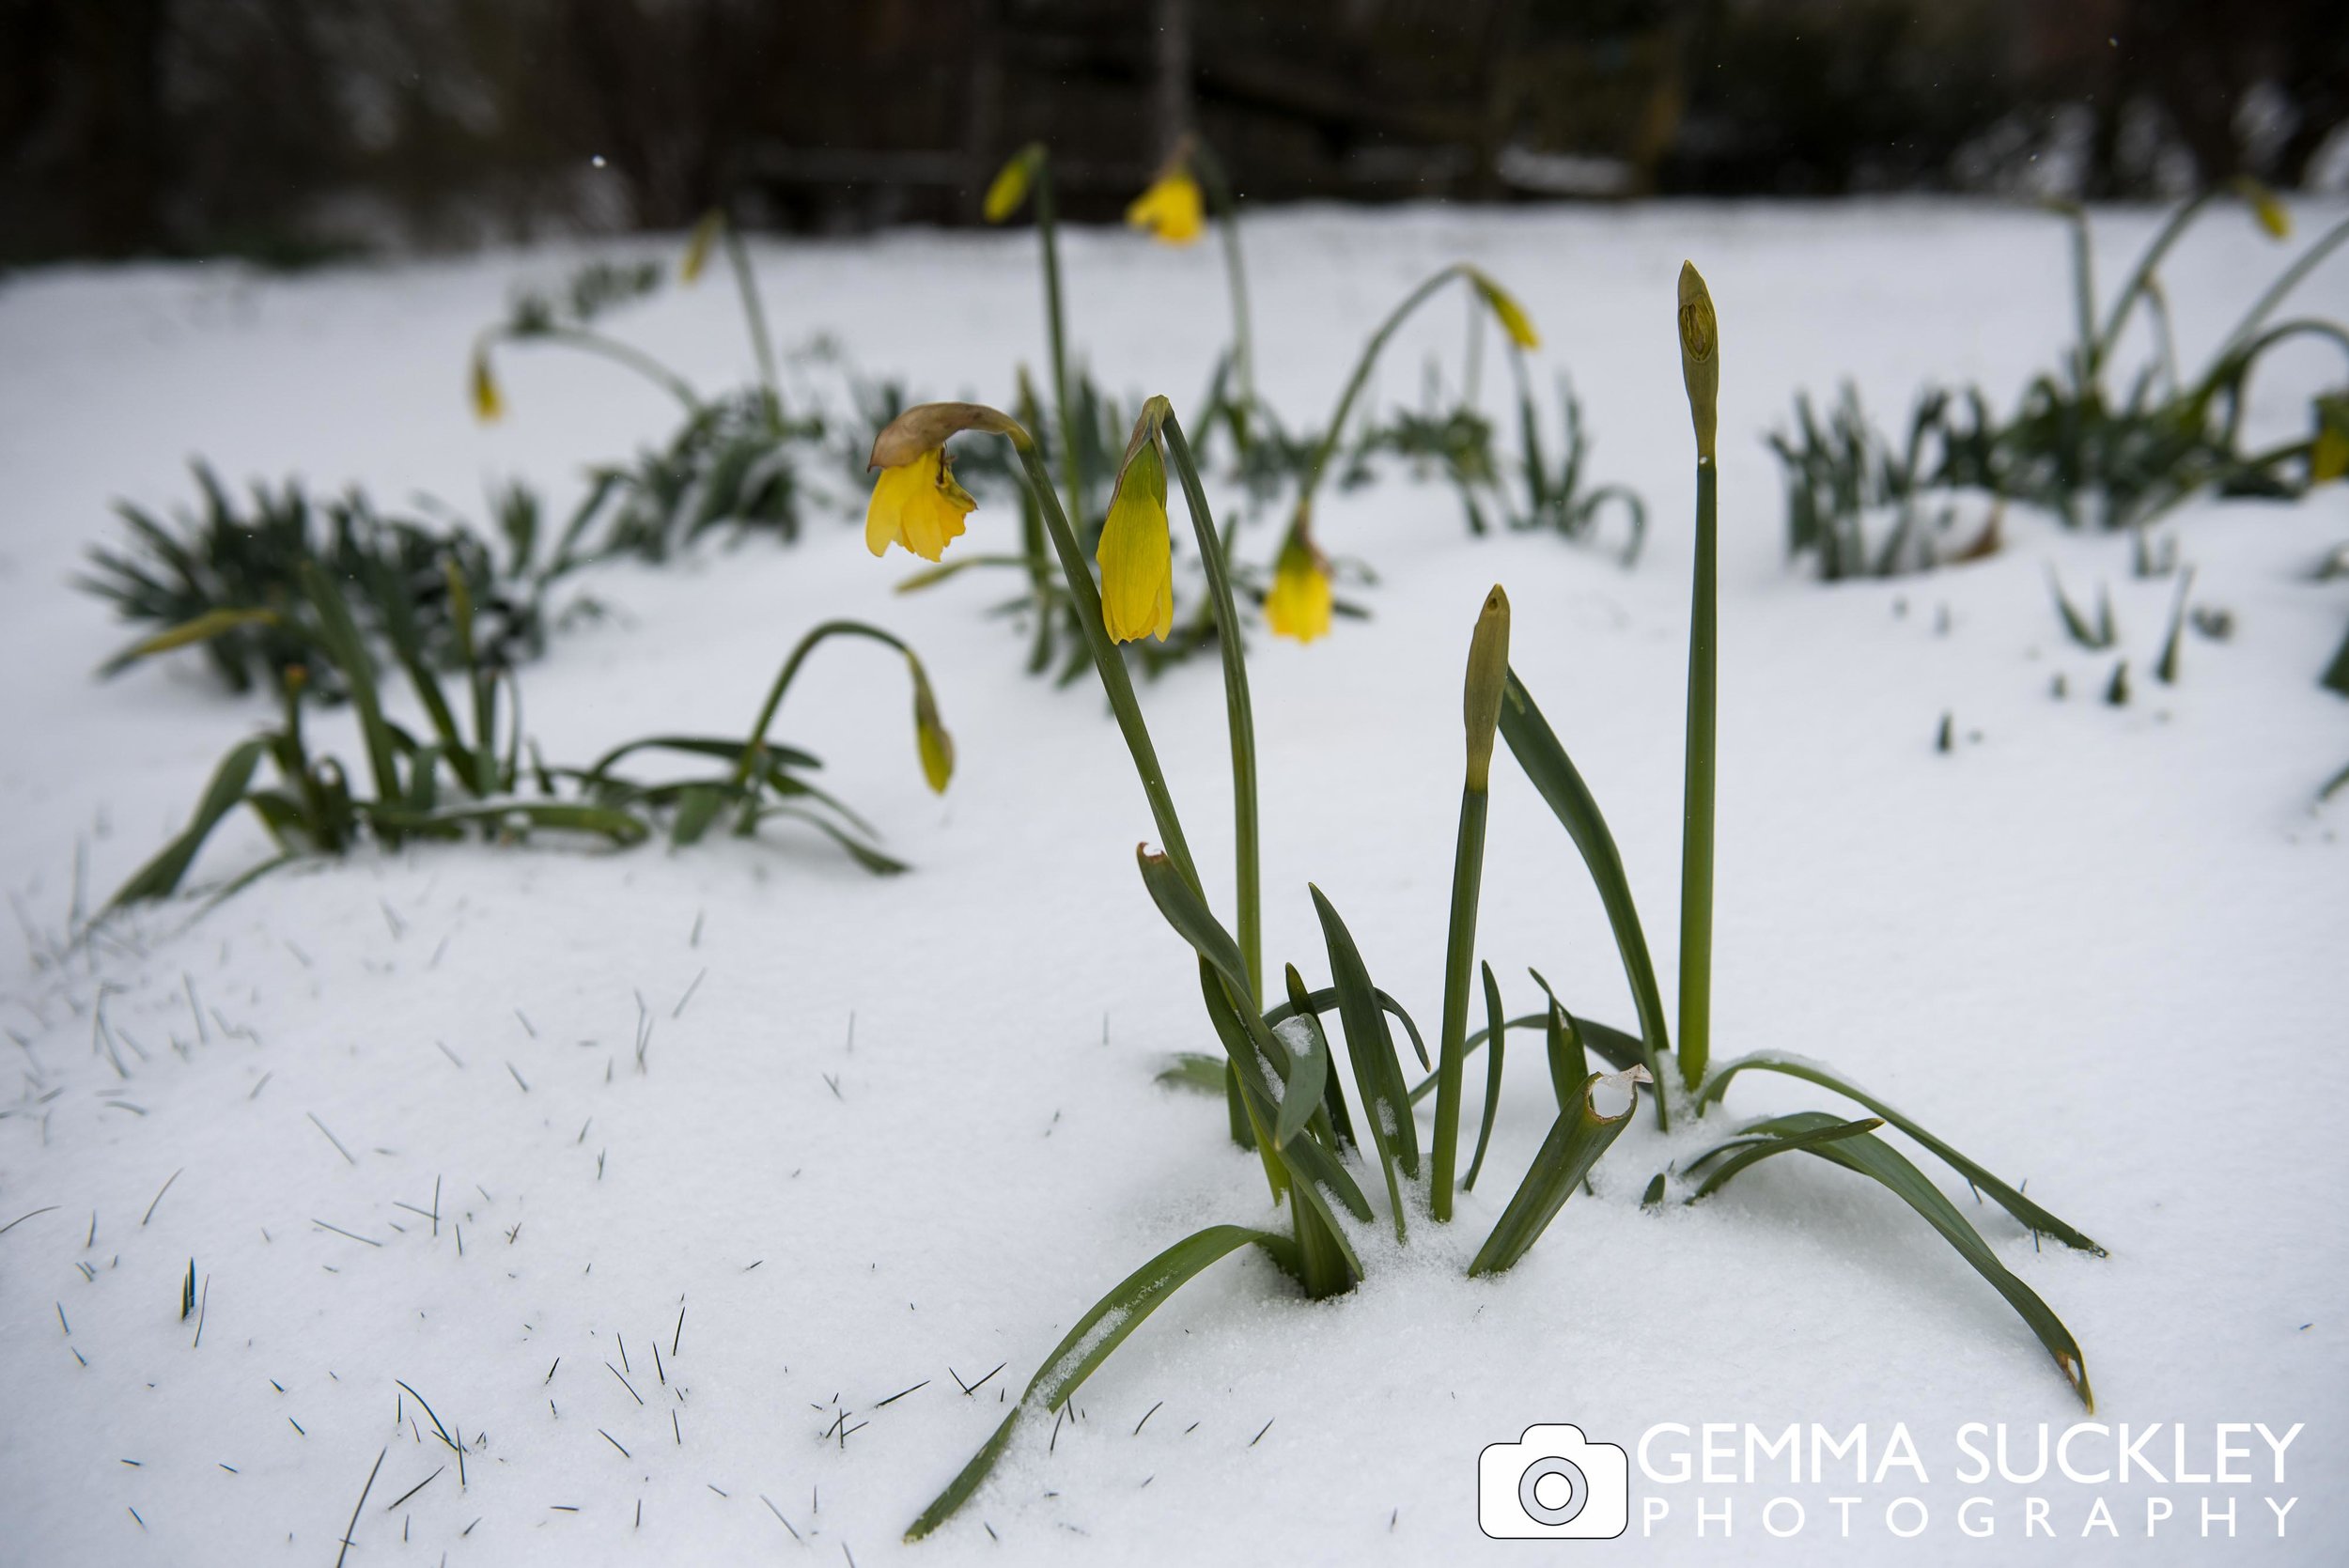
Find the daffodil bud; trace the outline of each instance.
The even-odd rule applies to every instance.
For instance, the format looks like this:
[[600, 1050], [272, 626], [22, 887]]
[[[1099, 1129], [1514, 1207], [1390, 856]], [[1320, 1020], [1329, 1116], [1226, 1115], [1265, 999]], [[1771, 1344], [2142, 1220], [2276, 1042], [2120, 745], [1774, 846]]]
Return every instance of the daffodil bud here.
[[1040, 145], [1032, 144], [1017, 153], [1000, 169], [989, 185], [983, 201], [983, 216], [988, 224], [1001, 224], [1014, 216], [1025, 201], [1033, 181], [1036, 163], [1043, 154]]
[[1538, 334], [1521, 304], [1494, 280], [1478, 269], [1467, 268], [1465, 273], [1484, 303], [1517, 347], [1527, 349], [1538, 349], [1540, 345]]
[[679, 267], [679, 281], [688, 286], [695, 284], [705, 269], [711, 250], [722, 233], [725, 220], [723, 210], [714, 207], [702, 216], [692, 232]]
[[1718, 415], [1719, 365], [1717, 316], [1706, 285], [1692, 264], [1685, 261], [1678, 279], [1678, 330], [1685, 383], [1691, 412], [1700, 461], [1707, 464], [1715, 461]]
[[1504, 590], [1496, 583], [1485, 601], [1473, 634], [1468, 661], [1464, 706], [1467, 746], [1467, 786], [1481, 793], [1488, 788], [1489, 769], [1508, 672], [1511, 608]]
[[2310, 448], [2309, 482], [2311, 486], [2338, 480], [2349, 474], [2349, 396], [2330, 395], [2318, 396], [2313, 402], [2317, 427]]
[[931, 687], [920, 663], [909, 658], [914, 690], [914, 711], [918, 754], [926, 782], [934, 793], [945, 793], [956, 767], [953, 737], [942, 724]]
[[2259, 225], [2269, 237], [2279, 241], [2290, 238], [2292, 225], [2289, 212], [2271, 190], [2262, 183], [2247, 176], [2234, 179], [2235, 191], [2250, 208]]
[[489, 346], [485, 343], [476, 346], [471, 362], [469, 380], [471, 404], [476, 420], [484, 425], [495, 423], [504, 416], [505, 407], [501, 393], [491, 368]]
[[1123, 643], [1152, 637], [1162, 642], [1172, 629], [1173, 614], [1170, 525], [1166, 506], [1166, 473], [1155, 428], [1137, 432], [1139, 439], [1120, 472], [1096, 553], [1101, 571], [1100, 592], [1104, 627], [1112, 641]]

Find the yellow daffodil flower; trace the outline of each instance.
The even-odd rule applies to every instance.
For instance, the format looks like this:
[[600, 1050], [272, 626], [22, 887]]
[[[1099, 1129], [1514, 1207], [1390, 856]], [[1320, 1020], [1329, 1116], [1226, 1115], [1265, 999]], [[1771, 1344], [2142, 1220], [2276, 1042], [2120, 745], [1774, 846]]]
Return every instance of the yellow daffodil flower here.
[[1300, 534], [1293, 533], [1277, 558], [1274, 582], [1264, 605], [1268, 625], [1274, 634], [1308, 643], [1330, 632], [1332, 612], [1332, 587], [1328, 567], [1317, 550]]
[[882, 467], [868, 505], [864, 537], [873, 555], [881, 556], [893, 542], [928, 562], [939, 562], [947, 544], [965, 531], [964, 516], [975, 509], [975, 500], [956, 481], [942, 445], [923, 449], [906, 463]]
[[485, 425], [494, 423], [503, 417], [505, 407], [501, 392], [491, 369], [487, 345], [476, 349], [471, 364], [469, 380], [471, 403], [477, 421]]
[[1186, 166], [1171, 165], [1127, 209], [1126, 221], [1130, 227], [1146, 230], [1162, 242], [1186, 246], [1198, 239], [1204, 228], [1204, 202], [1200, 187]]
[[1156, 439], [1143, 441], [1121, 473], [1096, 553], [1101, 571], [1102, 615], [1110, 638], [1122, 644], [1151, 636], [1162, 642], [1171, 630], [1173, 616], [1170, 527], [1166, 506], [1166, 475]]

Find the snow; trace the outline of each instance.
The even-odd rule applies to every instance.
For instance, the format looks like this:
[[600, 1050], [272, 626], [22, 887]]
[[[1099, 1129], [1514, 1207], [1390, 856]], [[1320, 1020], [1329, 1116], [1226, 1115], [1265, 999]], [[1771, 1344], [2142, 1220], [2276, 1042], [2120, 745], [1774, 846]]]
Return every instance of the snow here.
[[[2136, 581], [2122, 542], [2010, 519], [2009, 548], [1944, 573], [1823, 588], [1783, 562], [1775, 466], [1757, 439], [1846, 374], [1882, 420], [1925, 378], [1979, 380], [2002, 402], [2069, 326], [2065, 239], [2052, 220], [1964, 204], [1276, 212], [1247, 229], [1265, 391], [1298, 420], [1320, 417], [1362, 333], [1414, 281], [1452, 258], [1488, 269], [1572, 367], [1607, 479], [1647, 496], [1655, 526], [1630, 571], [1547, 536], [1469, 541], [1445, 491], [1400, 481], [1324, 499], [1323, 543], [1375, 564], [1374, 620], [1252, 651], [1264, 784], [1268, 953], [1327, 983], [1310, 877], [1345, 915], [1376, 978], [1425, 1021], [1437, 1015], [1457, 785], [1459, 677], [1477, 606], [1497, 579], [1516, 605], [1517, 665], [1603, 805], [1671, 992], [1691, 486], [1672, 277], [1684, 255], [1704, 270], [1724, 334], [1717, 1053], [1800, 1052], [1919, 1115], [2112, 1250], [2101, 1261], [2031, 1241], [1993, 1208], [1968, 1212], [2085, 1347], [2103, 1421], [2207, 1473], [2222, 1442], [2257, 1484], [1960, 1481], [1959, 1428], [1985, 1422], [2022, 1455], [2084, 1417], [2043, 1352], [1984, 1282], [1884, 1192], [1816, 1161], [1769, 1161], [1696, 1208], [1642, 1212], [1651, 1173], [1719, 1135], [1639, 1118], [1522, 1266], [1499, 1281], [1461, 1277], [1546, 1129], [1539, 1051], [1520, 1047], [1485, 1178], [1452, 1226], [1354, 1235], [1371, 1277], [1352, 1296], [1297, 1298], [1252, 1249], [1187, 1285], [1075, 1394], [1070, 1423], [1030, 1423], [966, 1514], [917, 1548], [899, 1533], [1000, 1421], [1040, 1358], [1107, 1287], [1183, 1234], [1268, 1219], [1261, 1173], [1225, 1137], [1225, 1109], [1156, 1086], [1167, 1054], [1210, 1048], [1190, 958], [1133, 882], [1149, 816], [1090, 691], [1021, 675], [978, 580], [900, 598], [903, 562], [822, 520], [792, 549], [710, 550], [588, 584], [623, 614], [560, 636], [524, 677], [528, 718], [551, 755], [659, 729], [739, 730], [801, 629], [830, 614], [878, 619], [923, 653], [962, 770], [942, 801], [922, 787], [893, 658], [827, 650], [786, 703], [778, 733], [826, 756], [832, 783], [917, 864], [870, 879], [811, 835], [681, 851], [419, 849], [281, 873], [202, 915], [193, 900], [127, 921], [62, 969], [0, 955], [0, 1017], [20, 1079], [0, 1123], [0, 1560], [14, 1562], [1455, 1561], [1487, 1549], [1477, 1531], [1477, 1453], [1569, 1421], [1633, 1452], [1628, 1562], [1986, 1560], [1959, 1504], [1992, 1498], [1998, 1544], [2046, 1498], [2049, 1560], [2338, 1562], [2349, 1554], [2348, 902], [2339, 815], [2312, 792], [2349, 758], [2349, 709], [2313, 683], [2343, 629], [2344, 590], [2307, 579], [2349, 532], [2349, 489], [2290, 507], [2202, 502], [2173, 520], [2197, 601], [2232, 612], [2225, 643], [2189, 638], [2175, 688], [2150, 679], [2173, 583]], [[577, 252], [262, 277], [215, 266], [64, 270], [0, 287], [0, 880], [33, 932], [103, 895], [184, 820], [210, 766], [265, 714], [188, 667], [86, 674], [124, 639], [65, 589], [117, 494], [146, 505], [189, 493], [187, 457], [477, 509], [482, 480], [520, 474], [561, 499], [581, 467], [666, 428], [660, 394], [555, 352], [503, 361], [511, 417], [489, 431], [461, 394], [472, 335], [521, 274], [558, 275]], [[1040, 340], [1031, 236], [759, 245], [786, 339], [821, 333], [928, 395], [1002, 397]], [[1581, 1012], [1632, 1017], [1597, 901], [1562, 832], [1512, 768], [1496, 768], [1481, 950], [1522, 1012], [1531, 964]], [[1225, 319], [1213, 251], [1166, 252], [1115, 232], [1067, 238], [1071, 324], [1115, 388], [1202, 387]], [[1657, 1423], [1906, 1428], [1929, 1474], [1709, 1484], [1641, 1473], [1639, 1436]], [[1211, 896], [1228, 902], [1223, 702], [1201, 661], [1143, 691]], [[2279, 263], [2238, 214], [2215, 215], [2165, 271], [2191, 361]], [[714, 287], [653, 303], [622, 327], [709, 385], [748, 377], [730, 301]], [[2128, 707], [2097, 700], [2112, 660], [2064, 640], [2046, 589], [2110, 587], [2137, 686]], [[2335, 375], [2318, 349], [2280, 357], [2257, 384], [2256, 425], [2281, 439]], [[1457, 363], [1459, 310], [1439, 303], [1380, 377], [1390, 398], [1413, 395], [1424, 355]], [[1839, 1106], [1821, 1090], [1746, 1075], [1729, 1110]], [[2108, 283], [2156, 217], [2099, 214]], [[198, 865], [218, 881], [258, 859], [250, 829], [225, 833]], [[1885, 1508], [1916, 1496], [1931, 1525], [1913, 1541], [1887, 1532]], [[2197, 1508], [2233, 1498], [2237, 1539], [2204, 1541]], [[2300, 298], [2349, 315], [2339, 259]], [[2299, 1424], [2286, 1481], [2256, 1432]], [[1768, 1498], [1807, 1507], [1802, 1533], [1776, 1540]], [[465, 1445], [463, 1486], [418, 1395]], [[2072, 1545], [2102, 1499], [2119, 1542]], [[972, 520], [982, 548], [1011, 523], [999, 499]], [[193, 1258], [204, 1323], [179, 1317]]]

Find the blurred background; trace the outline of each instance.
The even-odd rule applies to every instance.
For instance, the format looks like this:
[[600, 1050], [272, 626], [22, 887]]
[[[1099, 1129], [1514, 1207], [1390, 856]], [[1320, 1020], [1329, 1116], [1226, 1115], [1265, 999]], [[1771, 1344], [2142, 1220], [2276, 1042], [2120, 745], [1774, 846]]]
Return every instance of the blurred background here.
[[1112, 217], [1180, 134], [1194, 128], [1219, 148], [1249, 200], [1615, 200], [1659, 194], [1816, 196], [1907, 190], [2122, 197], [2167, 195], [2237, 172], [2284, 187], [2349, 187], [2349, 4], [2335, 0], [0, 0], [0, 262], [85, 256], [238, 255], [284, 266], [385, 249], [440, 249], [568, 233], [679, 228], [721, 200], [749, 227], [831, 232], [974, 222], [985, 182], [1007, 152], [1034, 137], [1051, 141], [1066, 210], [1079, 217]]

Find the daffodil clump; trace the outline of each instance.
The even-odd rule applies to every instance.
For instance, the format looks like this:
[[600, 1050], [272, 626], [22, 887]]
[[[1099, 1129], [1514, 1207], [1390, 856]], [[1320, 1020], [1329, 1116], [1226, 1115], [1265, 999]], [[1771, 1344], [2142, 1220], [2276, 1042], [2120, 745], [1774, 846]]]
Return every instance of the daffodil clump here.
[[[107, 908], [169, 896], [179, 890], [212, 831], [235, 810], [249, 808], [279, 852], [228, 882], [216, 900], [303, 856], [338, 856], [369, 840], [385, 848], [477, 836], [490, 844], [513, 844], [537, 835], [583, 835], [627, 846], [664, 830], [672, 845], [692, 845], [722, 822], [745, 838], [776, 818], [811, 826], [875, 875], [908, 869], [879, 846], [865, 820], [808, 779], [821, 759], [768, 737], [779, 706], [811, 653], [843, 636], [878, 642], [903, 659], [912, 683], [915, 754], [929, 788], [943, 793], [954, 771], [954, 750], [925, 666], [901, 639], [862, 621], [827, 621], [805, 635], [782, 665], [747, 737], [661, 735], [619, 744], [585, 768], [549, 764], [521, 732], [519, 686], [483, 631], [467, 573], [453, 553], [443, 560], [443, 590], [453, 616], [457, 664], [444, 681], [411, 609], [412, 585], [389, 575], [371, 576], [363, 588], [365, 608], [386, 629], [392, 652], [429, 725], [421, 738], [387, 719], [370, 652], [344, 588], [313, 561], [301, 567], [299, 599], [272, 608], [211, 613], [148, 640], [118, 657], [115, 668], [260, 629], [296, 654], [274, 671], [282, 726], [235, 746], [221, 762], [187, 827], [119, 889]], [[349, 697], [366, 754], [365, 768], [313, 752], [303, 713], [322, 689]], [[716, 776], [639, 782], [621, 765], [651, 754], [734, 764]]]
[[[1950, 497], [1962, 493], [2034, 504], [2071, 526], [2141, 532], [2176, 505], [2200, 493], [2294, 499], [2349, 472], [2349, 443], [2333, 411], [2349, 396], [2349, 324], [2314, 317], [2272, 320], [2286, 299], [2325, 257], [2349, 241], [2349, 222], [2339, 223], [2304, 249], [2250, 304], [2202, 368], [2188, 378], [2180, 367], [2161, 269], [2173, 246], [2217, 198], [2240, 199], [2259, 233], [2281, 242], [2293, 233], [2290, 210], [2257, 181], [2239, 179], [2181, 202], [2150, 241], [2109, 302], [2099, 305], [2086, 210], [2072, 203], [2051, 204], [2070, 225], [2076, 337], [2059, 365], [2034, 376], [2003, 419], [1980, 390], [1928, 387], [1920, 394], [1905, 440], [1875, 430], [1852, 393], [1823, 423], [1807, 396], [1798, 397], [1793, 427], [1770, 438], [1784, 474], [1790, 553], [1815, 555], [1825, 580], [1920, 570], [1997, 550], [1998, 531], [1952, 529]], [[2313, 399], [2305, 436], [2264, 445], [2245, 441], [2248, 386], [2258, 365], [2278, 347], [2308, 338], [2341, 350], [2344, 380]], [[2142, 351], [2124, 381], [2118, 377], [2123, 350], [2134, 342]], [[1889, 533], [1868, 525], [1879, 514], [1893, 518]]]
[[[1686, 734], [1679, 1051], [1673, 1051], [1646, 939], [1612, 835], [1582, 779], [1511, 661], [1511, 600], [1498, 585], [1485, 598], [1469, 639], [1463, 691], [1462, 784], [1434, 1062], [1410, 1014], [1374, 981], [1342, 916], [1319, 889], [1310, 888], [1330, 984], [1315, 989], [1299, 964], [1282, 965], [1277, 987], [1262, 952], [1253, 715], [1232, 586], [1189, 442], [1169, 401], [1151, 398], [1130, 439], [1098, 550], [1101, 587], [1044, 474], [1034, 437], [999, 411], [966, 404], [921, 406], [899, 417], [875, 445], [876, 500], [943, 471], [945, 442], [966, 429], [1007, 437], [1037, 496], [1050, 545], [1150, 810], [1159, 846], [1136, 850], [1143, 887], [1195, 968], [1218, 1056], [1186, 1058], [1175, 1077], [1225, 1094], [1235, 1138], [1258, 1155], [1278, 1224], [1216, 1224], [1175, 1242], [1115, 1285], [1070, 1327], [996, 1432], [908, 1530], [910, 1539], [939, 1529], [977, 1492], [1026, 1421], [1059, 1411], [1081, 1384], [1180, 1286], [1234, 1251], [1260, 1250], [1313, 1298], [1346, 1295], [1365, 1274], [1354, 1235], [1381, 1221], [1408, 1247], [1414, 1223], [1447, 1224], [1484, 1170], [1502, 1086], [1505, 1038], [1513, 1029], [1541, 1032], [1555, 1121], [1467, 1271], [1503, 1276], [1530, 1251], [1579, 1190], [1622, 1196], [1589, 1180], [1647, 1095], [1658, 1125], [1708, 1114], [1738, 1073], [1764, 1070], [1808, 1080], [1872, 1112], [1859, 1119], [1812, 1110], [1746, 1123], [1682, 1167], [1655, 1173], [1643, 1202], [1661, 1203], [1677, 1180], [1687, 1202], [1700, 1202], [1761, 1159], [1796, 1152], [1876, 1182], [1912, 1208], [2016, 1310], [2087, 1404], [2085, 1363], [2071, 1334], [1933, 1181], [1877, 1132], [1894, 1127], [2039, 1235], [2096, 1251], [2092, 1242], [1909, 1119], [1808, 1059], [1758, 1053], [1714, 1067], [1709, 1059], [1717, 629], [1719, 323], [1710, 291], [1691, 266], [1682, 272], [1673, 317], [1697, 452], [1697, 514]], [[1476, 957], [1492, 764], [1504, 747], [1574, 843], [1610, 920], [1639, 1018], [1636, 1032], [1577, 1017], [1547, 986], [1538, 1012], [1510, 1018], [1492, 968]], [[1170, 618], [1168, 472], [1179, 477], [1206, 573], [1223, 666], [1235, 806], [1234, 921], [1218, 914], [1195, 860], [1117, 644], [1164, 634]], [[1289, 534], [1266, 607], [1268, 621], [1288, 635], [1319, 635], [1330, 616], [1327, 581], [1300, 516]], [[1487, 1049], [1483, 1109], [1463, 1178], [1468, 1057]], [[1400, 1023], [1429, 1074], [1411, 1087], [1389, 1021]], [[1432, 1123], [1423, 1140], [1413, 1106], [1432, 1094]]]

